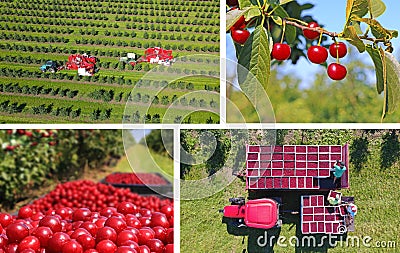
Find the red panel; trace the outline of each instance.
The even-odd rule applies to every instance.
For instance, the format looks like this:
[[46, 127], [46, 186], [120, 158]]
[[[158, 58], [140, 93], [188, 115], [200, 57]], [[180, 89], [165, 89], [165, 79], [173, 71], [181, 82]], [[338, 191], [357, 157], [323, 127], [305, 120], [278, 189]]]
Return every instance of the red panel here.
[[332, 233], [339, 233], [338, 228], [340, 225], [339, 223], [333, 223], [333, 229]]
[[265, 229], [273, 228], [276, 224], [278, 219], [278, 207], [275, 201], [268, 199], [258, 199], [256, 200], [249, 200], [246, 204], [245, 224], [250, 227]]
[[284, 168], [294, 168], [295, 166], [295, 162], [293, 161], [284, 161]]
[[268, 161], [272, 160], [272, 154], [260, 154], [260, 160], [263, 160]]
[[317, 153], [318, 151], [318, 146], [307, 146], [307, 152], [310, 153], [310, 152]]
[[328, 233], [332, 233], [333, 231], [333, 224], [331, 223], [325, 223], [325, 232]]
[[284, 171], [284, 176], [294, 176], [295, 174], [295, 170], [293, 169], [284, 169], [283, 173]]
[[266, 188], [271, 189], [273, 188], [273, 178], [266, 178]]
[[283, 162], [281, 161], [273, 161], [272, 164], [272, 168], [283, 168]]
[[272, 151], [272, 147], [270, 146], [261, 146], [261, 152], [271, 152]]
[[271, 167], [271, 163], [269, 162], [260, 162], [260, 168], [270, 168]]
[[311, 207], [303, 207], [302, 209], [302, 213], [305, 214], [312, 214], [313, 212], [313, 208]]
[[319, 214], [321, 215], [315, 215], [314, 218], [315, 221], [324, 221], [324, 214]]
[[302, 218], [303, 216], [303, 221], [310, 222], [308, 221], [313, 221], [313, 215], [303, 215]]
[[290, 160], [295, 160], [295, 154], [293, 153], [284, 153], [284, 160], [287, 160], [285, 161]]
[[250, 168], [258, 168], [259, 166], [259, 162], [252, 161], [248, 161], [247, 163], [247, 167]]
[[297, 183], [296, 185], [297, 181], [295, 177], [291, 177], [289, 180], [289, 187], [292, 188], [297, 188]]
[[306, 166], [306, 162], [296, 162], [296, 168], [305, 168]]
[[324, 214], [324, 207], [315, 207], [314, 209], [314, 213], [317, 214]]
[[312, 161], [317, 161], [318, 159], [318, 155], [314, 154], [308, 154], [307, 156], [307, 160]]
[[319, 154], [319, 160], [329, 160], [329, 154]]
[[283, 177], [282, 180], [282, 186], [281, 187], [286, 189], [289, 188], [289, 178], [287, 177]]
[[279, 154], [275, 153], [272, 155], [272, 159], [275, 160], [283, 160], [283, 154]]
[[[315, 177], [318, 176], [318, 170], [316, 169], [308, 169], [307, 172], [307, 176]], [[312, 182], [311, 180], [311, 184], [312, 186]]]
[[259, 178], [258, 183], [258, 188], [262, 188], [260, 189], [266, 188], [266, 185], [265, 178]]
[[315, 233], [319, 232], [317, 230], [317, 223], [313, 223], [315, 222], [311, 223], [310, 224], [310, 232]]
[[341, 152], [341, 148], [343, 147], [340, 146], [331, 146], [331, 153], [340, 153]]
[[324, 196], [321, 195], [317, 197], [318, 205], [319, 206], [324, 206]]
[[319, 152], [329, 152], [329, 146], [319, 146]]
[[330, 170], [329, 168], [327, 169], [320, 169], [319, 172], [319, 176], [322, 177], [329, 177], [330, 175]]
[[302, 226], [302, 233], [304, 234], [309, 233], [309, 224], [307, 223], [303, 223]]
[[298, 183], [297, 188], [305, 188], [305, 178], [303, 177], [298, 177], [297, 179]]
[[298, 176], [306, 176], [307, 172], [306, 174], [306, 169], [296, 169], [295, 171], [295, 175]]
[[310, 204], [310, 197], [306, 196], [304, 196], [303, 199], [303, 206], [309, 206]]
[[296, 152], [299, 153], [306, 153], [306, 146], [296, 146]]
[[272, 169], [272, 176], [275, 177], [279, 177], [283, 176], [283, 170], [281, 169]]
[[336, 161], [337, 160], [341, 160], [341, 154], [331, 154], [330, 158], [331, 157], [330, 159]]
[[320, 233], [324, 233], [325, 231], [325, 226], [324, 222], [318, 222], [318, 232]]
[[317, 196], [312, 196], [310, 197], [311, 199], [311, 206], [317, 206]]
[[249, 146], [249, 152], [260, 152], [260, 147], [258, 146]]
[[274, 146], [274, 152], [283, 152], [283, 146]]
[[316, 162], [307, 162], [307, 167], [310, 168], [318, 168], [318, 162], [314, 161]]
[[248, 153], [247, 159], [250, 160], [258, 160], [258, 154], [256, 153]]
[[299, 161], [305, 161], [306, 159], [306, 154], [296, 154], [296, 160]]
[[313, 188], [313, 178], [307, 177], [306, 180], [306, 188]]
[[327, 221], [334, 221], [335, 219], [335, 215], [330, 214], [326, 214], [325, 219]]
[[269, 169], [261, 169], [260, 172], [260, 176], [271, 176], [271, 170]]
[[274, 187], [275, 189], [280, 188], [281, 188], [281, 178], [274, 178]]
[[284, 146], [284, 152], [294, 152], [295, 148], [294, 150], [294, 146]]
[[321, 162], [320, 160], [319, 164], [319, 168], [330, 168], [329, 162]]

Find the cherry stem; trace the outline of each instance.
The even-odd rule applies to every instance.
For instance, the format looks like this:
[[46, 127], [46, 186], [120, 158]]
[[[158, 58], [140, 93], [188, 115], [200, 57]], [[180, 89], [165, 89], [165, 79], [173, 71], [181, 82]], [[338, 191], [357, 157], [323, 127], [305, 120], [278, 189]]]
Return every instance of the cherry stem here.
[[318, 43], [318, 46], [320, 46], [322, 39], [323, 35], [322, 37], [323, 33], [321, 31]]
[[280, 43], [282, 44], [284, 39], [285, 32], [286, 28], [286, 22], [287, 21], [283, 20], [283, 27], [281, 39]]

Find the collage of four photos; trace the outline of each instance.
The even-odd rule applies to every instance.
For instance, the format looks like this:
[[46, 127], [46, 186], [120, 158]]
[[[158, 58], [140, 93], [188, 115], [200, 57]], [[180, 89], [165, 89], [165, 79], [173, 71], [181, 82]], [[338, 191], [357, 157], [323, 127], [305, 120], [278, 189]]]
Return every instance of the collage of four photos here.
[[72, 0], [0, 0], [0, 231], [0, 253], [147, 253], [226, 252], [249, 253], [326, 252], [400, 252], [400, 193], [400, 73], [399, 2], [392, 0], [342, 0], [338, 1], [296, 0], [104, 0], [94, 1]]

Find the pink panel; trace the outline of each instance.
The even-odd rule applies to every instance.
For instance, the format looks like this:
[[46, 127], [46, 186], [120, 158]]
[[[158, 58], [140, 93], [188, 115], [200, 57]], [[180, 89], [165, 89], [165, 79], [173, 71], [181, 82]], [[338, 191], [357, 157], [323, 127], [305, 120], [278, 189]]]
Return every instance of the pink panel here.
[[319, 146], [319, 152], [329, 152], [329, 146]]
[[318, 162], [307, 162], [307, 167], [310, 168], [318, 168]]
[[329, 160], [329, 154], [319, 154], [319, 160]]
[[256, 153], [248, 153], [248, 158], [246, 159], [251, 160], [258, 160], [258, 154]]
[[260, 176], [271, 176], [271, 170], [269, 169], [261, 169], [260, 172]]
[[272, 164], [272, 168], [283, 168], [283, 162], [281, 161], [273, 161]]
[[283, 176], [283, 170], [281, 169], [272, 169], [272, 176], [275, 177], [279, 177]]
[[341, 154], [331, 154], [331, 158], [329, 159], [336, 161], [337, 160], [341, 160]]
[[260, 160], [270, 161], [272, 158], [272, 154], [260, 154]]
[[258, 146], [249, 146], [249, 152], [259, 152], [260, 151], [260, 147]]
[[331, 153], [340, 153], [342, 148], [341, 146], [331, 146]]
[[261, 148], [261, 152], [271, 152], [272, 151], [272, 147], [270, 146], [261, 146], [260, 150]]
[[283, 146], [274, 146], [274, 152], [283, 152]]
[[284, 176], [294, 176], [295, 174], [295, 170], [293, 169], [284, 169]]
[[284, 159], [287, 160], [294, 160], [295, 158], [295, 154], [293, 153], [287, 153], [289, 154], [285, 153], [284, 155]]
[[318, 155], [316, 154], [308, 154], [307, 156], [307, 160], [312, 161], [317, 161], [318, 159]]
[[275, 189], [280, 188], [281, 188], [281, 178], [274, 178], [274, 187]]
[[305, 161], [306, 159], [306, 154], [297, 154], [296, 156], [296, 160], [299, 161]]
[[[318, 176], [318, 170], [316, 169], [308, 169], [307, 172], [307, 176], [315, 177]], [[312, 180], [311, 183], [312, 185]]]
[[313, 208], [311, 207], [303, 207], [302, 212], [304, 214], [312, 214], [313, 212]]
[[303, 215], [303, 221], [313, 221], [313, 215]]
[[295, 148], [294, 150], [294, 146], [284, 146], [284, 152], [294, 152]]
[[297, 178], [298, 186], [296, 187], [301, 188], [305, 188], [305, 178], [303, 177], [299, 177]]
[[296, 162], [296, 168], [305, 168], [306, 166], [306, 162]]
[[296, 183], [297, 181], [295, 177], [291, 177], [289, 180], [289, 187], [292, 188], [297, 188], [297, 184]]
[[314, 213], [317, 214], [324, 214], [324, 207], [315, 207], [314, 209]]
[[285, 189], [289, 188], [289, 178], [287, 177], [283, 177], [282, 180], [282, 188], [286, 188]]
[[324, 233], [325, 231], [325, 226], [324, 222], [318, 222], [318, 232], [320, 233]]
[[307, 223], [303, 223], [302, 226], [302, 233], [307, 234], [305, 233], [309, 233], [309, 224]]
[[295, 175], [298, 176], [306, 176], [306, 169], [296, 169], [295, 171]]
[[325, 223], [325, 232], [328, 233], [332, 233], [333, 231], [333, 227], [332, 223]]
[[279, 153], [281, 154], [274, 153], [272, 156], [272, 159], [275, 160], [282, 160], [283, 158], [283, 154]]
[[291, 161], [284, 161], [284, 168], [294, 168], [295, 166], [295, 162]]
[[271, 178], [266, 178], [266, 188], [271, 189], [273, 188], [273, 179]]
[[260, 168], [270, 168], [271, 166], [270, 162], [260, 162]]
[[265, 187], [266, 189], [266, 185], [265, 178], [259, 178], [258, 183], [258, 188], [264, 189]]
[[315, 233], [319, 232], [317, 230], [317, 223], [313, 222], [314, 223], [310, 223], [310, 232]]
[[307, 146], [307, 151], [308, 153], [313, 152], [315, 153], [318, 152], [318, 146]]
[[319, 164], [319, 168], [330, 168], [330, 166], [329, 162], [321, 162], [320, 160]]
[[309, 206], [310, 204], [310, 197], [306, 196], [308, 197], [303, 197], [303, 206]]
[[306, 180], [306, 188], [313, 188], [313, 178], [307, 177]]
[[321, 195], [317, 197], [318, 206], [324, 206], [324, 196]]
[[296, 146], [296, 152], [299, 153], [306, 153], [306, 146]]
[[259, 166], [259, 162], [252, 161], [248, 161], [247, 163], [247, 167], [250, 168], [258, 168]]

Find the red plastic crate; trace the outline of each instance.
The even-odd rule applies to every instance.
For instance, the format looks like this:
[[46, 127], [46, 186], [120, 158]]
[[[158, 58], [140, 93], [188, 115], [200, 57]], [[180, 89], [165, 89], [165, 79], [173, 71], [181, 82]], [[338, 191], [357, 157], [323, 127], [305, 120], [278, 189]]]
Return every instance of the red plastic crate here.
[[314, 207], [314, 214], [324, 214], [324, 207]]
[[281, 169], [274, 169], [270, 170], [272, 171], [272, 176], [275, 177], [279, 177], [283, 176], [283, 170]]
[[260, 169], [260, 176], [264, 176], [266, 177], [269, 176], [267, 177], [271, 176], [271, 170], [269, 169]]
[[295, 174], [295, 169], [284, 169], [283, 173], [285, 177], [286, 176], [294, 176]]
[[322, 177], [329, 177], [330, 175], [330, 169], [328, 168], [326, 169], [320, 169], [319, 172], [319, 176]]
[[289, 180], [289, 187], [292, 188], [297, 188], [297, 181], [295, 177], [291, 177]]
[[334, 223], [333, 224], [333, 229], [332, 233], [339, 233], [338, 228], [341, 224], [340, 224], [336, 222]]
[[269, 154], [260, 154], [260, 160], [271, 161], [272, 159], [272, 154], [271, 153]]
[[331, 154], [330, 156], [330, 160], [332, 160], [336, 161], [337, 160], [341, 160], [341, 154]]
[[275, 153], [278, 152], [283, 152], [283, 146], [274, 146], [274, 149], [273, 149]]
[[296, 162], [296, 168], [306, 168], [306, 162]]
[[307, 146], [307, 152], [310, 153], [317, 153], [318, 151], [318, 146]]
[[318, 168], [318, 162], [314, 161], [310, 162], [307, 162], [307, 167], [310, 168]]
[[317, 223], [313, 222], [314, 223], [310, 223], [310, 232], [313, 233], [317, 233], [318, 232], [317, 227]]
[[306, 154], [296, 154], [296, 160], [299, 161], [306, 161]]
[[297, 188], [305, 188], [305, 178], [303, 177], [298, 177], [297, 180], [297, 184], [298, 182]]
[[258, 160], [258, 153], [248, 153], [247, 159], [250, 160]]
[[325, 223], [323, 222], [318, 222], [318, 232], [320, 233], [324, 233], [325, 231]]
[[342, 149], [342, 147], [340, 146], [331, 146], [331, 153], [341, 153]]
[[271, 189], [273, 188], [273, 178], [266, 178], [266, 188]]
[[311, 206], [317, 206], [318, 204], [317, 200], [317, 196], [310, 196], [311, 201], [310, 199]]
[[278, 155], [278, 153], [274, 153], [272, 156], [272, 160], [283, 160], [283, 154], [279, 153]]
[[248, 169], [247, 171], [247, 175], [250, 176], [259, 176], [258, 173], [259, 170], [257, 169]]
[[329, 152], [329, 146], [319, 146], [319, 152]]
[[307, 172], [307, 176], [316, 177], [318, 176], [318, 169], [308, 169]]
[[301, 199], [303, 199], [303, 206], [309, 206], [310, 204], [310, 197], [309, 196], [305, 196]]
[[306, 176], [307, 174], [307, 170], [305, 169], [296, 169], [295, 171], [295, 175], [298, 176]]
[[250, 189], [257, 189], [257, 185], [258, 181], [257, 178], [249, 178], [249, 184], [248, 184]]
[[295, 148], [297, 153], [306, 153], [306, 146], [296, 146], [296, 148]]
[[314, 187], [313, 184], [313, 178], [307, 177], [306, 180], [306, 188], [313, 188]]
[[272, 168], [283, 168], [283, 162], [281, 161], [272, 161]]
[[295, 147], [293, 146], [284, 146], [284, 152], [294, 152], [295, 151]]
[[282, 188], [286, 189], [289, 188], [289, 178], [287, 177], [283, 177], [282, 180]]
[[295, 154], [293, 153], [284, 153], [284, 160], [287, 160], [285, 161], [290, 160], [295, 160]]
[[329, 160], [329, 154], [319, 154], [319, 160]]
[[328, 233], [332, 233], [333, 231], [333, 224], [331, 223], [325, 223], [325, 232]]
[[325, 216], [325, 220], [328, 221], [334, 221], [335, 219], [335, 215], [331, 214], [326, 214]]
[[293, 161], [284, 161], [284, 168], [295, 168], [295, 162]]
[[314, 215], [314, 221], [324, 221], [325, 219], [324, 218], [324, 214], [319, 214], [321, 215]]
[[306, 221], [310, 222], [308, 221], [313, 221], [313, 215], [303, 215], [302, 217], [304, 218], [301, 220], [308, 222]]
[[260, 168], [271, 168], [271, 163], [269, 162], [260, 162]]
[[260, 189], [266, 188], [266, 184], [265, 179], [266, 178], [262, 177], [258, 179], [258, 188], [262, 188]]
[[309, 223], [303, 223], [302, 226], [302, 233], [305, 234], [309, 233]]
[[249, 146], [249, 152], [259, 152], [260, 151], [260, 147], [258, 146]]
[[307, 156], [307, 160], [310, 161], [317, 161], [318, 159], [318, 155], [314, 154], [308, 154]]
[[322, 195], [321, 195], [317, 196], [318, 207], [319, 206], [324, 206], [324, 196]]
[[320, 161], [319, 164], [319, 168], [330, 168], [330, 164], [331, 163], [327, 162]]
[[272, 146], [261, 146], [260, 151], [261, 152], [272, 152]]
[[259, 166], [259, 162], [252, 161], [248, 161], [247, 163], [247, 167], [250, 168], [258, 168]]
[[281, 188], [281, 178], [274, 178], [274, 188], [277, 189]]
[[302, 209], [302, 213], [305, 214], [312, 214], [313, 212], [313, 208], [311, 207], [303, 207]]

